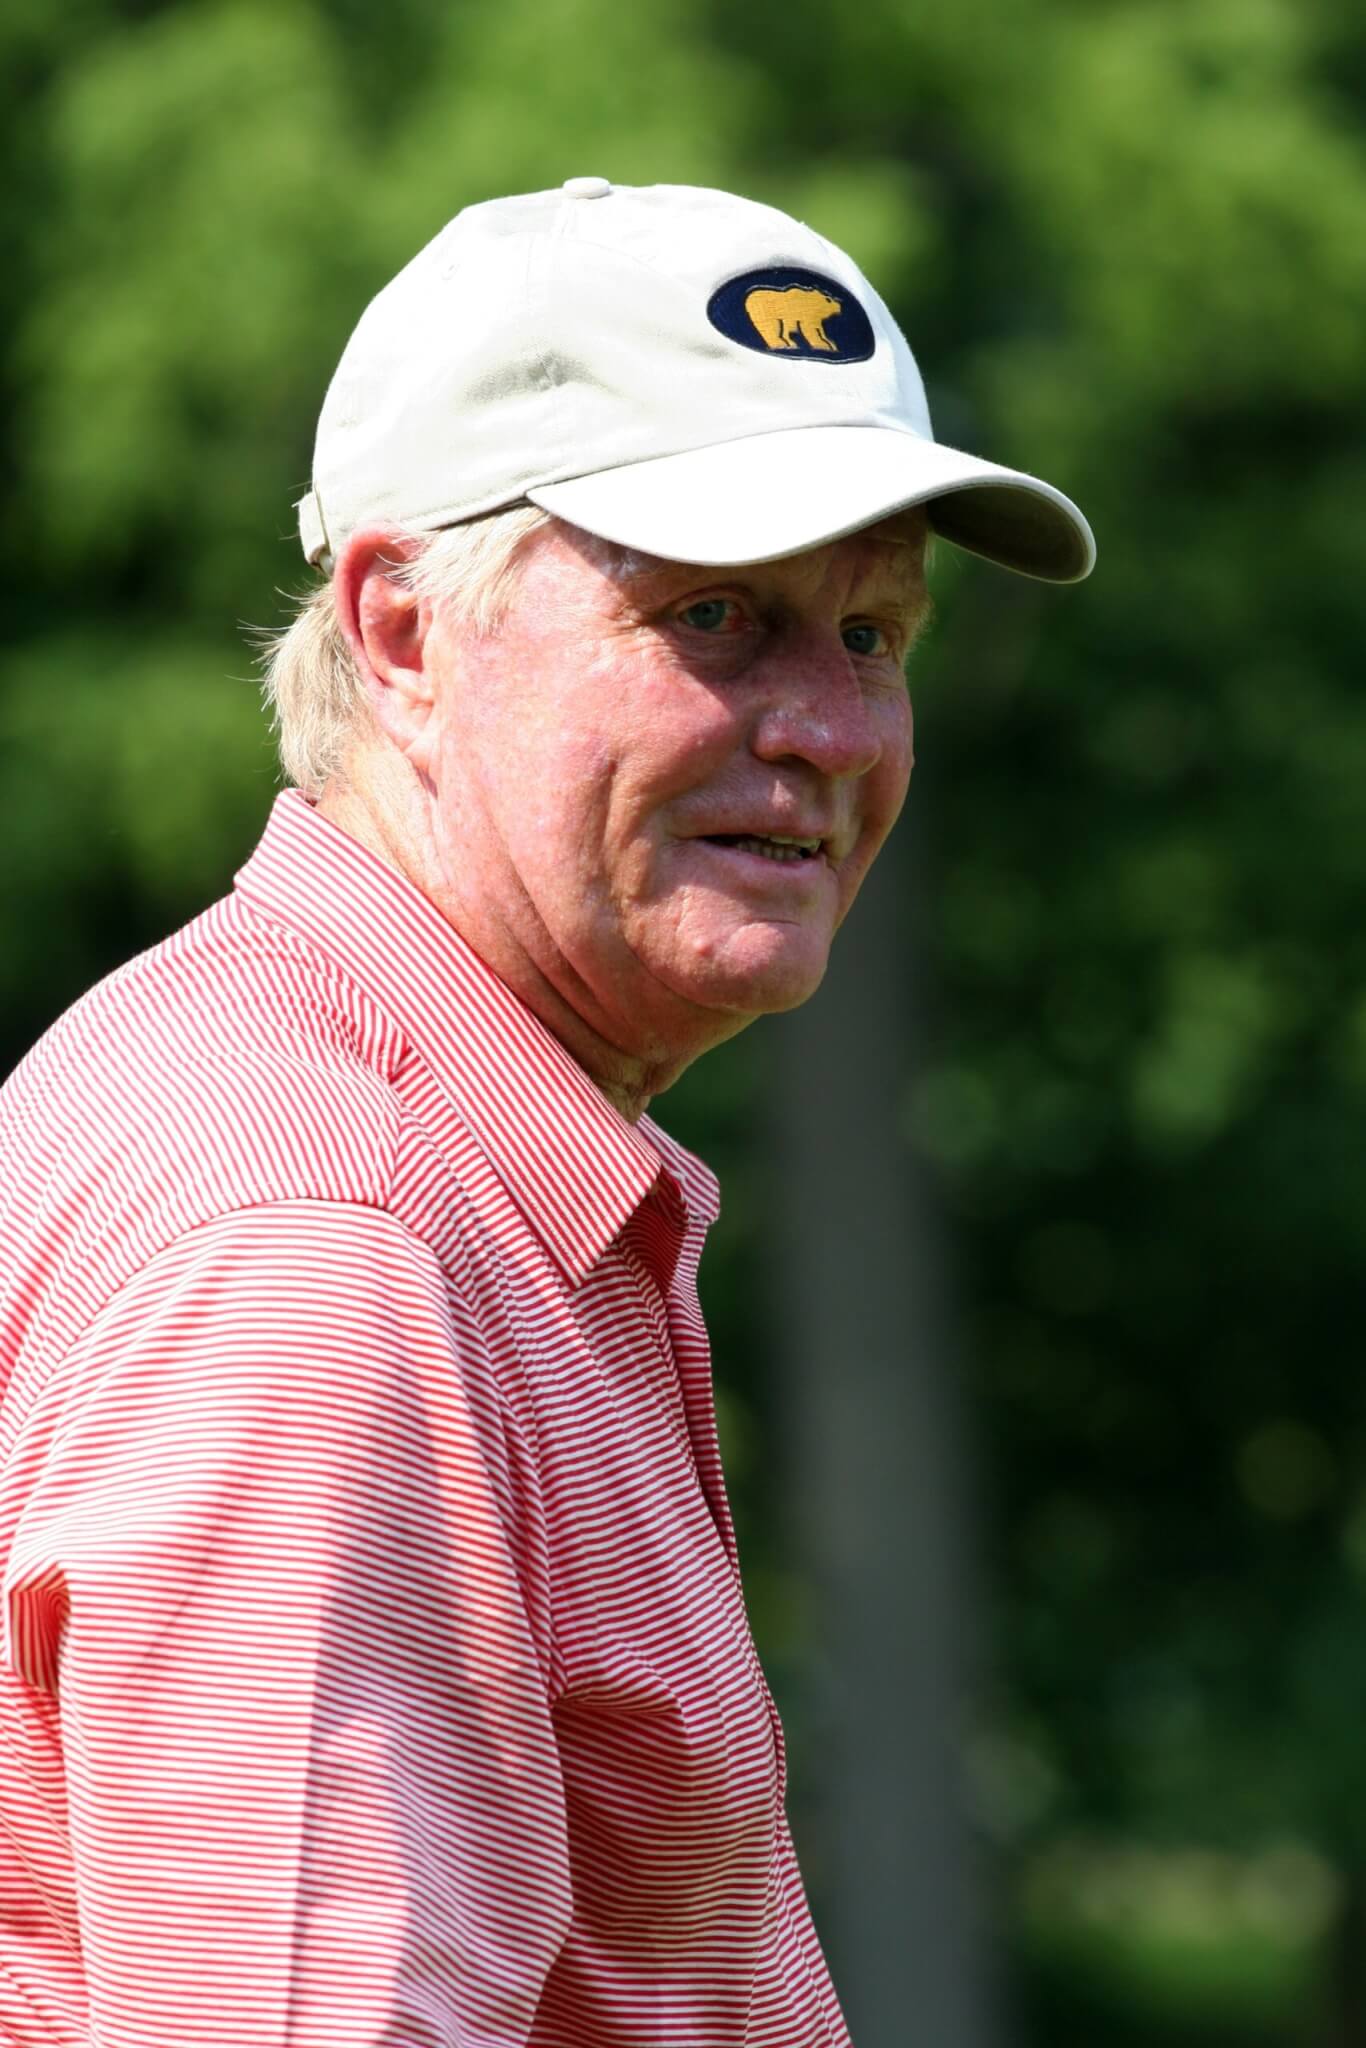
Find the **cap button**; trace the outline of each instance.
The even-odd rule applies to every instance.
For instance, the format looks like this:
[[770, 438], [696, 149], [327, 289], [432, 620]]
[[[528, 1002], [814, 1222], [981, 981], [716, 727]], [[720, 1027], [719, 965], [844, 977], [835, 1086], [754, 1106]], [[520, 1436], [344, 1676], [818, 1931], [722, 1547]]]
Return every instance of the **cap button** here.
[[568, 178], [564, 183], [563, 190], [567, 196], [583, 199], [595, 199], [609, 196], [613, 189], [611, 181], [600, 176], [580, 176]]

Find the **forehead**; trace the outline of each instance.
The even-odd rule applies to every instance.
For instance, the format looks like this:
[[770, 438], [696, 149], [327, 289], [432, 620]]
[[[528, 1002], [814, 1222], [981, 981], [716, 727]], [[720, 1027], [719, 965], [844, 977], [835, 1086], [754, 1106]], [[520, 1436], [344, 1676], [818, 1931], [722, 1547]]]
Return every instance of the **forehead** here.
[[855, 577], [902, 580], [917, 588], [923, 585], [929, 530], [927, 516], [922, 508], [916, 507], [895, 514], [832, 545], [835, 553], [846, 561]]

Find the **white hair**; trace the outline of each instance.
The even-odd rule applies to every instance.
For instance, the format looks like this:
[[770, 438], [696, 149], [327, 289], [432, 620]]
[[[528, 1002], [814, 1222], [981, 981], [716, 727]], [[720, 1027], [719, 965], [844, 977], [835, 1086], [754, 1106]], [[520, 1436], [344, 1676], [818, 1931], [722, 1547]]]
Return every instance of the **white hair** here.
[[[364, 684], [338, 620], [331, 577], [300, 597], [295, 617], [285, 628], [262, 636], [260, 657], [264, 688], [286, 777], [307, 794], [316, 797], [341, 767], [349, 742], [372, 725]], [[519, 554], [528, 537], [549, 522], [550, 514], [524, 503], [430, 534], [402, 534], [415, 550], [394, 572], [394, 579], [444, 609], [447, 616], [481, 634], [492, 630], [502, 618], [515, 586]]]

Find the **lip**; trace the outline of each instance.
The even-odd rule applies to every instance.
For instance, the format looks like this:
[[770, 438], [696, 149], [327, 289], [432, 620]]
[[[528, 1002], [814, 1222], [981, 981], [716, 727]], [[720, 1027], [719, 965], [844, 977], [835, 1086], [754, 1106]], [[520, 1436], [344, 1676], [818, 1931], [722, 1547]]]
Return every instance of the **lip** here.
[[836, 846], [836, 832], [827, 824], [794, 820], [760, 823], [752, 821], [717, 823], [700, 832], [690, 832], [688, 836], [701, 838], [709, 841], [747, 837], [819, 841], [818, 857], [830, 858]]
[[[826, 845], [815, 853], [797, 860], [778, 860], [735, 846], [719, 844], [709, 835], [698, 835], [683, 841], [685, 845], [699, 848], [714, 861], [725, 863], [731, 874], [749, 881], [763, 881], [787, 888], [810, 887], [817, 879], [834, 874], [832, 864]], [[815, 833], [804, 835], [790, 834], [784, 835], [815, 837]]]

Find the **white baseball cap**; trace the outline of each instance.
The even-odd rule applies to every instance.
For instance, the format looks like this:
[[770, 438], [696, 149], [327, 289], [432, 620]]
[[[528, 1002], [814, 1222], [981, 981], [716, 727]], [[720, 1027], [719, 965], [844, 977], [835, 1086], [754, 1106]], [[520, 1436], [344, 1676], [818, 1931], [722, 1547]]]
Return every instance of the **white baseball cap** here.
[[598, 536], [664, 559], [707, 565], [759, 563], [819, 546], [917, 504], [946, 541], [1034, 578], [1067, 583], [1088, 576], [1096, 557], [1092, 531], [1079, 509], [1051, 484], [935, 442], [919, 370], [893, 316], [850, 258], [811, 229], [774, 209], [721, 191], [679, 186], [622, 187], [598, 177], [573, 177], [559, 190], [493, 200], [464, 209], [370, 302], [348, 342], [321, 409], [311, 490], [297, 506], [306, 559], [327, 566], [362, 523], [431, 532], [527, 500]]

